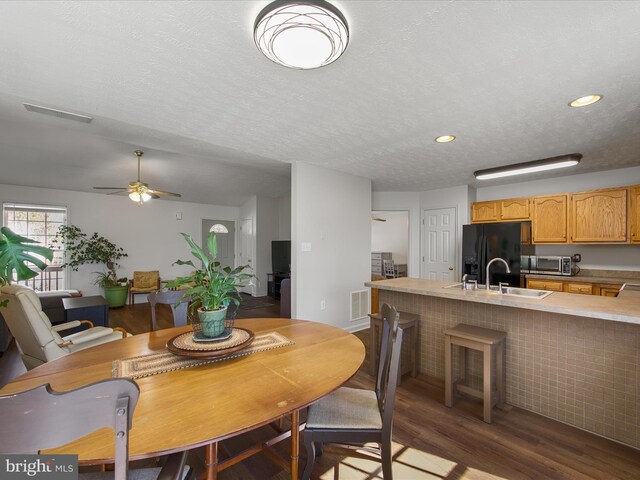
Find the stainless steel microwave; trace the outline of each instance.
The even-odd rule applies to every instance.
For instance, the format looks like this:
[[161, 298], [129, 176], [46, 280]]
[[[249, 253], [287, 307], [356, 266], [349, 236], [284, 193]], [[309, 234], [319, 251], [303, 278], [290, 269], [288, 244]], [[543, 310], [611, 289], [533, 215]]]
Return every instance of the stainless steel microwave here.
[[572, 276], [576, 274], [579, 270], [576, 264], [570, 256], [546, 256], [526, 255], [521, 257], [521, 271], [524, 273], [533, 273], [551, 275], [559, 275]]

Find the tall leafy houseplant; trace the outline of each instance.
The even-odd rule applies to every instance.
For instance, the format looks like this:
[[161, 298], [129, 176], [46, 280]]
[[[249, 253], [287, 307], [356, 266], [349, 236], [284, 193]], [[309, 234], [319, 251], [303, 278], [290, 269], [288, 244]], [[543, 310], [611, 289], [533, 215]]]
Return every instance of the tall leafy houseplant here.
[[211, 338], [222, 334], [225, 328], [225, 322], [227, 308], [231, 302], [238, 306], [240, 302], [238, 288], [247, 286], [254, 275], [244, 271], [250, 267], [246, 265], [234, 268], [221, 266], [217, 259], [217, 241], [215, 233], [209, 234], [206, 246], [200, 247], [195, 243], [189, 234], [181, 233], [190, 247], [192, 255], [201, 263], [202, 267], [196, 266], [192, 260], [178, 260], [173, 265], [188, 265], [195, 269], [190, 275], [176, 278], [167, 284], [168, 288], [185, 288], [184, 298], [190, 298], [192, 311], [197, 309], [203, 335]]
[[63, 266], [69, 266], [76, 272], [81, 265], [90, 264], [104, 264], [107, 272], [97, 272], [97, 277], [94, 283], [104, 289], [107, 301], [111, 307], [121, 306], [125, 304], [128, 288], [126, 278], [120, 280], [117, 275], [118, 260], [127, 256], [124, 250], [96, 232], [90, 237], [74, 225], [62, 225], [52, 243], [64, 243], [66, 261]]
[[[47, 265], [39, 256], [51, 261], [53, 257], [53, 253], [51, 249], [37, 244], [37, 241], [21, 236], [17, 234], [7, 227], [0, 227], [0, 287], [10, 283], [14, 277], [13, 273], [15, 270], [15, 280], [20, 281], [27, 280], [38, 275], [36, 271], [32, 270], [28, 265], [29, 262], [41, 270], [45, 269]], [[0, 302], [0, 307], [6, 306], [8, 302], [6, 299]]]

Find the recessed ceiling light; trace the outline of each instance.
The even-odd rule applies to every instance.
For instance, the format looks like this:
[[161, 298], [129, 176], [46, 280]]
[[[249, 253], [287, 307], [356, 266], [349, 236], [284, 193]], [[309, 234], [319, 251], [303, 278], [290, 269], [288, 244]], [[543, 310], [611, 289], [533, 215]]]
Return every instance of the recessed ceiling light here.
[[595, 103], [602, 99], [603, 95], [593, 94], [578, 98], [570, 102], [568, 106], [575, 107], [582, 107], [590, 105]]
[[554, 169], [569, 167], [578, 164], [583, 155], [576, 152], [572, 154], [564, 155], [555, 157], [499, 167], [476, 171], [473, 175], [479, 180], [486, 180], [510, 176], [537, 172]]
[[338, 59], [346, 49], [349, 39], [349, 32], [346, 19], [338, 9], [324, 0], [276, 0], [264, 8], [257, 17], [254, 26], [254, 42], [266, 57], [279, 64], [293, 69], [313, 69], [327, 65]]
[[453, 135], [444, 135], [436, 138], [435, 139], [436, 142], [439, 143], [446, 143], [451, 142], [457, 138]]

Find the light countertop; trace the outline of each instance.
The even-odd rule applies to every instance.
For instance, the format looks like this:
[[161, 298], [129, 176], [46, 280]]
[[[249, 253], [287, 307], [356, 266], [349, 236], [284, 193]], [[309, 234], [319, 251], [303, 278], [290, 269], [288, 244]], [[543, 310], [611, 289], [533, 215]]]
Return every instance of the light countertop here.
[[542, 299], [525, 298], [503, 295], [497, 292], [488, 292], [484, 290], [465, 290], [454, 288], [448, 289], [443, 287], [459, 282], [446, 282], [412, 278], [398, 278], [365, 283], [365, 286], [386, 290], [465, 301], [556, 313], [628, 323], [640, 324], [640, 291], [623, 291], [616, 297], [572, 294], [560, 292], [554, 292], [550, 295]]

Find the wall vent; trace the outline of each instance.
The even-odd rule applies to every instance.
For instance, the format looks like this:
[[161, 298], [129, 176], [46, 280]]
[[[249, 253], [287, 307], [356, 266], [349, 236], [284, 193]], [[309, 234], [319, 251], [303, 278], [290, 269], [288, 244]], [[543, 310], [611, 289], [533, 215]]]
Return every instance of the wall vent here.
[[23, 103], [24, 106], [28, 111], [57, 117], [63, 119], [76, 121], [86, 123], [90, 123], [94, 118], [87, 116], [65, 111], [27, 103]]
[[368, 316], [369, 310], [369, 290], [365, 290], [355, 291], [351, 292], [351, 304], [350, 319], [351, 321], [360, 320]]

